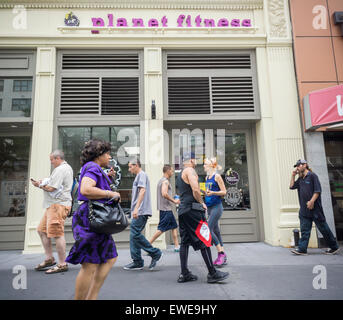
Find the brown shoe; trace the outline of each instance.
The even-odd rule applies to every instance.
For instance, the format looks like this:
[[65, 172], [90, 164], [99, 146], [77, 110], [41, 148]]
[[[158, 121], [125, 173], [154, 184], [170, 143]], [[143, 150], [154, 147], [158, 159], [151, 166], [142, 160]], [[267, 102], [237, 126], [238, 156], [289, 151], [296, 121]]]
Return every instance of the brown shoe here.
[[64, 272], [68, 271], [68, 264], [60, 265], [62, 264], [58, 264], [52, 268], [48, 269], [50, 270], [45, 271], [46, 274], [52, 274], [57, 273]]
[[48, 259], [36, 266], [35, 269], [37, 271], [42, 271], [49, 267], [50, 267], [56, 264], [55, 259], [53, 258], [49, 259]]

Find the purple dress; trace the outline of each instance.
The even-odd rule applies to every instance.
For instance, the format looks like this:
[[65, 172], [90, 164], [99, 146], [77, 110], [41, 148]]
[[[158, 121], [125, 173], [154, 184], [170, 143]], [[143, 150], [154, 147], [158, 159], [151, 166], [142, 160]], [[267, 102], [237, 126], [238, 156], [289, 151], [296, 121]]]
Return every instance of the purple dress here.
[[[111, 235], [101, 234], [92, 232], [89, 230], [88, 209], [88, 199], [80, 193], [80, 187], [78, 193], [78, 201], [85, 201], [74, 214], [72, 224], [73, 234], [75, 242], [69, 253], [69, 254], [65, 261], [72, 264], [81, 264], [85, 262], [88, 263], [99, 264], [107, 262], [107, 260], [117, 257], [117, 252], [114, 240]], [[96, 181], [96, 187], [105, 190], [111, 190], [111, 189], [106, 179], [101, 172], [101, 167], [93, 162], [87, 162], [82, 168], [79, 180], [81, 184], [82, 177], [88, 177]], [[107, 199], [99, 199], [98, 202], [105, 202]]]

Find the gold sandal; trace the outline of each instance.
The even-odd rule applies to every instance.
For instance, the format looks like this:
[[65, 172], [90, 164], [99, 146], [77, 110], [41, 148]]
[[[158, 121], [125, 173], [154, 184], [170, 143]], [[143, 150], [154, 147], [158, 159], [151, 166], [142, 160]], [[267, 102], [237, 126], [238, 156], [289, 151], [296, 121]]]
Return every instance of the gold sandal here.
[[41, 271], [56, 264], [55, 260], [54, 259], [53, 257], [52, 259], [48, 259], [36, 266], [35, 269], [37, 271]]
[[51, 268], [44, 272], [47, 274], [52, 274], [57, 273], [64, 272], [68, 271], [68, 264], [63, 265], [59, 264], [57, 264], [57, 265], [52, 268]]

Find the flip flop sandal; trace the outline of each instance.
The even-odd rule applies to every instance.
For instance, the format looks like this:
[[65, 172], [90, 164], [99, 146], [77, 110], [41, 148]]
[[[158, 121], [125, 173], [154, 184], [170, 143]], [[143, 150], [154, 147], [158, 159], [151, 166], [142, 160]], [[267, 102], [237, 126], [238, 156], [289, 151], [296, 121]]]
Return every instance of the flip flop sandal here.
[[49, 267], [54, 266], [56, 263], [54, 259], [50, 259], [46, 260], [42, 263], [38, 265], [35, 268], [36, 271], [40, 271], [44, 270]]
[[67, 263], [66, 265], [57, 264], [55, 267], [48, 269], [50, 270], [45, 271], [46, 274], [52, 274], [57, 273], [64, 272], [68, 271], [68, 267]]

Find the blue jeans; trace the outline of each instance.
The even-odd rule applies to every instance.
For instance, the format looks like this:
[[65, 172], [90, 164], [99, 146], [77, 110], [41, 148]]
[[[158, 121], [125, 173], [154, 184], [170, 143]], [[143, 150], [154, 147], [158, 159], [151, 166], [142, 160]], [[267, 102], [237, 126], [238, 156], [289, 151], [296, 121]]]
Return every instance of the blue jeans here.
[[216, 247], [219, 243], [222, 247], [223, 246], [223, 242], [221, 236], [219, 226], [219, 220], [221, 217], [223, 212], [223, 208], [222, 203], [219, 203], [213, 206], [209, 207], [208, 208], [208, 223], [211, 233], [213, 242]]
[[324, 219], [323, 221], [313, 217], [305, 217], [299, 214], [300, 224], [301, 237], [299, 240], [298, 248], [300, 252], [305, 252], [306, 254], [312, 227], [312, 224], [313, 220], [315, 224], [318, 229], [322, 234], [327, 244], [330, 248], [334, 250], [338, 249], [338, 244], [333, 235], [326, 221]]
[[132, 218], [130, 228], [130, 251], [131, 257], [134, 262], [138, 264], [144, 264], [144, 261], [141, 256], [141, 249], [145, 250], [152, 257], [156, 257], [160, 253], [160, 249], [154, 248], [146, 238], [141, 233], [145, 227], [148, 217], [147, 215], [142, 215], [135, 219]]

